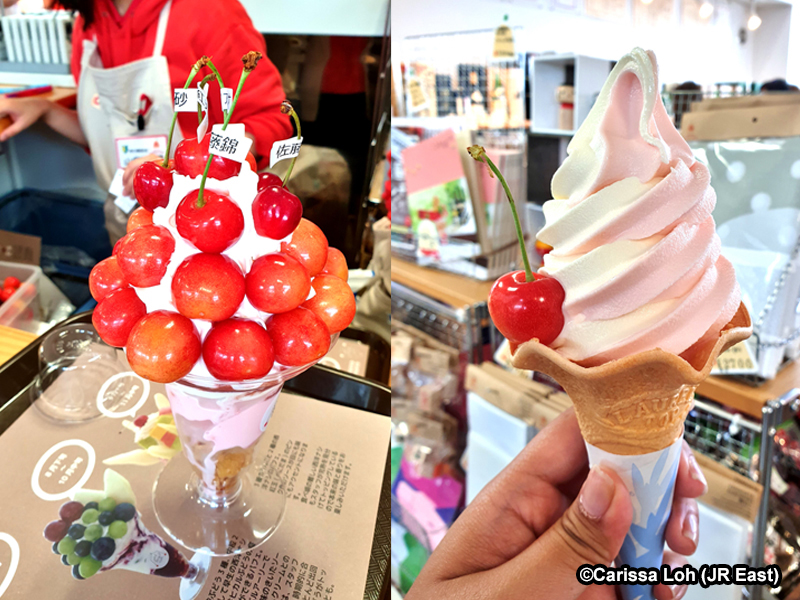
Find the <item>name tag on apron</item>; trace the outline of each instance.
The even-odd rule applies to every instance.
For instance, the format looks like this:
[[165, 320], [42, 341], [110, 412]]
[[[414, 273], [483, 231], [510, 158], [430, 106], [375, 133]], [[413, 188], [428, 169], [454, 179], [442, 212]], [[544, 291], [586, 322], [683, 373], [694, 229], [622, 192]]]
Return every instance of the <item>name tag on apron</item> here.
[[117, 138], [115, 142], [117, 158], [117, 167], [124, 169], [131, 161], [148, 155], [153, 154], [163, 157], [166, 151], [167, 135], [157, 135], [155, 136], [148, 136]]

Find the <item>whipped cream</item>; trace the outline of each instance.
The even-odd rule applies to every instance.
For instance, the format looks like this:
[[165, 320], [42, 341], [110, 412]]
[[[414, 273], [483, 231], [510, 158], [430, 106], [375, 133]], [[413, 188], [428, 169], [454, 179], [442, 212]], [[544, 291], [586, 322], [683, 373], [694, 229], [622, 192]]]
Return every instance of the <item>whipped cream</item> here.
[[[258, 176], [250, 167], [249, 163], [244, 162], [239, 175], [225, 180], [207, 179], [205, 189], [226, 196], [240, 208], [244, 217], [244, 228], [241, 238], [229, 248], [221, 253], [236, 262], [244, 275], [248, 273], [255, 259], [263, 255], [280, 252], [282, 242], [291, 242], [292, 234], [281, 240], [274, 240], [258, 235], [255, 228], [252, 212], [252, 204], [258, 192]], [[156, 208], [153, 214], [153, 224], [167, 228], [175, 241], [175, 250], [168, 264], [166, 274], [158, 285], [146, 288], [134, 288], [139, 297], [145, 305], [148, 313], [158, 310], [178, 312], [173, 299], [171, 288], [173, 278], [180, 264], [188, 257], [201, 252], [179, 234], [175, 220], [176, 212], [181, 201], [190, 193], [199, 189], [202, 175], [194, 178], [173, 173], [173, 185], [168, 206]], [[264, 324], [272, 314], [257, 310], [245, 297], [234, 316], [255, 321]], [[189, 374], [213, 379], [201, 356]], [[192, 319], [203, 341], [210, 330], [213, 323], [200, 319]], [[281, 367], [276, 361], [271, 373], [277, 372]], [[307, 299], [312, 298], [315, 293], [312, 286]]]
[[678, 355], [708, 334], [716, 336], [740, 306], [740, 293], [731, 264], [720, 254], [720, 243], [711, 214], [716, 198], [707, 168], [695, 160], [690, 149], [672, 123], [660, 98], [655, 55], [637, 48], [617, 62], [592, 109], [567, 148], [568, 157], [551, 180], [553, 199], [543, 206], [546, 223], [537, 238], [553, 247], [539, 272], [557, 279], [565, 290], [565, 327], [551, 346], [566, 357], [587, 367], [658, 347]]

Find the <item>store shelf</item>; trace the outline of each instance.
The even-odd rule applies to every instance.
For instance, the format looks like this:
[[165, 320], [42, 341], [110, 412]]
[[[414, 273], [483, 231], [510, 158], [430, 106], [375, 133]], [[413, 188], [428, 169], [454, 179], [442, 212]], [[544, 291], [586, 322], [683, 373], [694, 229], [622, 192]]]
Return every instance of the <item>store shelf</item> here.
[[0, 84], [39, 85], [68, 86], [75, 86], [75, 81], [68, 64], [49, 64], [17, 62], [0, 61]]
[[393, 256], [392, 261], [392, 280], [421, 293], [440, 302], [455, 308], [461, 308], [486, 302], [491, 288], [494, 282], [479, 281], [474, 279], [417, 265]]
[[531, 87], [530, 103], [531, 125], [531, 133], [543, 135], [574, 135], [558, 128], [559, 120], [559, 104], [556, 99], [556, 89], [565, 83], [567, 66], [574, 68], [574, 110], [573, 125], [576, 130], [584, 120], [593, 104], [595, 96], [601, 89], [609, 73], [611, 63], [607, 60], [572, 54], [536, 56], [529, 63], [529, 80]]
[[466, 128], [468, 123], [466, 118], [455, 116], [448, 116], [446, 117], [392, 117], [391, 124], [393, 128], [418, 128], [436, 130], [442, 130], [450, 128], [456, 131]]
[[730, 378], [711, 376], [697, 388], [697, 393], [719, 403], [760, 419], [762, 415], [762, 409], [766, 403], [782, 396], [794, 388], [800, 388], [800, 361], [793, 361], [781, 370], [775, 378], [766, 382], [757, 388]]
[[38, 338], [35, 334], [20, 330], [0, 325], [0, 365], [1, 365], [17, 354], [35, 340]]
[[534, 135], [548, 136], [567, 137], [571, 137], [575, 135], [575, 131], [573, 130], [552, 129], [548, 128], [531, 128], [530, 133]]

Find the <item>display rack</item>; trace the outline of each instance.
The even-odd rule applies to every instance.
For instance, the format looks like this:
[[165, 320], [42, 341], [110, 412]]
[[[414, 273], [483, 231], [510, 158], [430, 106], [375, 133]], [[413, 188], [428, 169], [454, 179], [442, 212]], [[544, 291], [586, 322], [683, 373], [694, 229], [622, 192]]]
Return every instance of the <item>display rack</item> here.
[[[530, 133], [537, 135], [547, 135], [571, 137], [587, 116], [596, 95], [602, 87], [609, 74], [611, 62], [607, 60], [572, 54], [534, 56], [529, 62], [529, 79], [531, 87], [530, 102]], [[574, 101], [573, 126], [568, 129], [559, 129], [559, 104], [556, 98], [556, 89], [566, 82], [566, 72], [568, 68], [574, 69]]]
[[468, 362], [478, 364], [489, 357], [499, 342], [499, 336], [488, 314], [487, 299], [493, 282], [480, 281], [454, 274], [428, 269], [394, 257], [392, 264], [392, 318], [401, 322], [409, 324], [467, 355]]

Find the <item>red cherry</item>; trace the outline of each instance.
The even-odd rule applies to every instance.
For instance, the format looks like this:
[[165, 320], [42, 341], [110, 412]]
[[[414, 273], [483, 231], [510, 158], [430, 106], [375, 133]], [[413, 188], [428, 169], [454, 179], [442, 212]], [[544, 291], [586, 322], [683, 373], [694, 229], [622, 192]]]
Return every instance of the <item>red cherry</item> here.
[[496, 327], [511, 343], [520, 344], [535, 338], [542, 344], [549, 345], [557, 338], [564, 326], [564, 318], [562, 307], [565, 296], [564, 290], [556, 279], [534, 273], [534, 282], [525, 282], [525, 271], [515, 271], [500, 277], [493, 286], [489, 294], [488, 307], [492, 319]]
[[151, 287], [159, 284], [164, 276], [175, 247], [175, 240], [166, 228], [156, 225], [150, 225], [135, 230], [125, 236], [121, 241], [117, 254], [118, 263], [128, 283], [135, 287]]
[[[203, 174], [210, 155], [209, 149], [211, 134], [207, 133], [199, 145], [195, 135], [183, 140], [177, 145], [174, 156], [175, 169], [178, 174], [195, 178]], [[238, 175], [241, 168], [241, 164], [229, 159], [214, 155], [208, 174], [208, 178], [223, 180]]]
[[180, 235], [203, 252], [216, 253], [221, 253], [239, 240], [244, 230], [244, 218], [241, 209], [229, 198], [208, 190], [204, 190], [204, 197], [205, 205], [201, 208], [197, 208], [199, 189], [191, 192], [181, 201], [176, 212], [176, 226]]
[[256, 232], [261, 236], [277, 240], [283, 239], [295, 231], [302, 218], [303, 208], [299, 199], [283, 187], [275, 186], [270, 186], [258, 192], [252, 206], [252, 210]]
[[272, 173], [267, 172], [263, 172], [258, 174], [259, 179], [257, 188], [259, 192], [267, 187], [272, 186], [276, 186], [281, 187], [283, 184], [282, 179], [278, 176]]
[[305, 268], [296, 260], [283, 253], [276, 253], [262, 256], [256, 259], [246, 277], [246, 295], [251, 304], [259, 310], [270, 313], [280, 313], [289, 311], [297, 307], [307, 298], [311, 284], [310, 278]]
[[237, 381], [260, 378], [266, 376], [272, 368], [274, 361], [272, 342], [266, 330], [261, 324], [245, 319], [234, 318], [214, 324], [203, 343], [203, 359], [210, 373], [218, 379], [225, 381]]
[[21, 281], [17, 277], [11, 276], [7, 276], [4, 280], [2, 288], [11, 288], [18, 289], [21, 285]]
[[171, 285], [172, 296], [176, 307], [181, 314], [191, 319], [202, 319], [212, 321], [221, 321], [232, 317], [238, 309], [245, 295], [245, 278], [239, 266], [229, 257], [219, 254], [200, 253], [187, 257], [177, 269]]
[[124, 347], [133, 328], [147, 313], [145, 305], [139, 298], [134, 290], [126, 287], [111, 293], [101, 301], [94, 310], [92, 317], [92, 322], [100, 337], [108, 344], [115, 347]]
[[89, 287], [92, 297], [99, 302], [113, 292], [117, 290], [128, 286], [121, 269], [115, 256], [111, 256], [98, 263], [92, 270], [89, 277]]
[[4, 302], [10, 299], [10, 297], [14, 294], [16, 290], [10, 287], [4, 287], [0, 292], [0, 302]]
[[160, 207], [164, 208], [168, 205], [171, 190], [173, 186], [173, 175], [170, 169], [163, 167], [159, 161], [143, 163], [135, 172], [133, 184], [134, 194], [140, 205], [146, 210], [151, 212]]
[[281, 251], [287, 253], [305, 266], [311, 277], [317, 275], [323, 268], [327, 260], [328, 241], [321, 229], [313, 223], [303, 217], [292, 235], [291, 241], [281, 243]]
[[356, 310], [356, 304], [354, 295], [348, 284], [338, 277], [333, 275], [320, 274], [311, 282], [315, 292], [315, 296], [300, 305], [310, 310], [324, 322], [330, 334], [337, 333], [347, 328], [353, 320]]
[[153, 213], [142, 207], [140, 207], [132, 212], [128, 220], [126, 232], [129, 233], [132, 231], [141, 227], [153, 224]]
[[329, 247], [326, 261], [321, 273], [324, 273], [334, 275], [347, 282], [349, 278], [349, 272], [347, 262], [342, 252], [336, 248]]
[[124, 238], [124, 237], [117, 240], [117, 241], [114, 245], [112, 252], [112, 256], [117, 256], [121, 243]]
[[276, 361], [287, 366], [299, 366], [308, 364], [320, 359], [326, 354], [330, 346], [330, 336], [324, 323], [312, 312], [305, 308], [299, 307], [291, 311], [271, 316], [267, 322], [267, 330], [272, 341]]
[[141, 377], [159, 383], [168, 383], [178, 380], [189, 373], [200, 356], [202, 347], [200, 337], [191, 320], [177, 313], [162, 310], [152, 312], [140, 320], [130, 333], [126, 349], [126, 355], [131, 368]]

